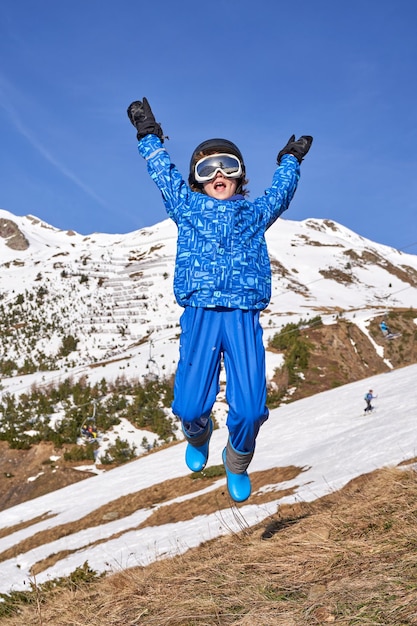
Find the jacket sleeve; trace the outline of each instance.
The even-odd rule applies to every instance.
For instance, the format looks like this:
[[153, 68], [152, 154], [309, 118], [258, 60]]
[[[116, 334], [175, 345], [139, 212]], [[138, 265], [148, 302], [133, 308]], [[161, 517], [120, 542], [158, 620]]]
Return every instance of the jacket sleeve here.
[[265, 191], [265, 195], [256, 199], [254, 204], [258, 210], [266, 229], [272, 225], [285, 210], [287, 210], [296, 190], [300, 176], [300, 165], [297, 159], [292, 155], [288, 154], [283, 156], [280, 164], [277, 168], [274, 174], [271, 186]]
[[155, 183], [161, 192], [166, 210], [169, 216], [177, 223], [181, 210], [187, 203], [189, 196], [192, 192], [175, 166], [171, 161], [169, 154], [158, 137], [154, 135], [148, 135], [139, 141], [138, 148], [140, 155], [146, 159], [148, 172]]

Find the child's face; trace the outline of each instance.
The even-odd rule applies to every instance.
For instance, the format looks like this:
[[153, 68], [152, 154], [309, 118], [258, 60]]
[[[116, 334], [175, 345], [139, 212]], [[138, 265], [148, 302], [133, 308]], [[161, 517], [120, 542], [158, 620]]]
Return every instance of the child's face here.
[[238, 181], [238, 179], [234, 178], [228, 178], [224, 176], [221, 172], [217, 172], [217, 173], [214, 179], [203, 183], [203, 187], [205, 194], [218, 200], [226, 200], [233, 196], [236, 192]]

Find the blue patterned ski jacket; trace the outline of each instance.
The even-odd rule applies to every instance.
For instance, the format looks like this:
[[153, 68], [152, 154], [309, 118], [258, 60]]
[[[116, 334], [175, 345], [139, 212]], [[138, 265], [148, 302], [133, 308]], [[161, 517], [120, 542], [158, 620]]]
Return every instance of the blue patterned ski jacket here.
[[210, 308], [219, 307], [262, 310], [268, 305], [271, 295], [271, 270], [264, 233], [288, 207], [297, 187], [300, 171], [298, 160], [293, 155], [285, 155], [276, 170], [271, 185], [262, 196], [251, 202], [240, 195], [227, 200], [219, 200], [191, 190], [171, 160], [168, 153], [158, 137], [149, 134], [139, 141], [138, 148], [140, 153], [146, 160], [149, 174], [161, 191], [167, 213], [176, 224], [178, 229], [177, 250], [174, 280], [174, 292], [178, 304], [183, 307], [189, 306]]

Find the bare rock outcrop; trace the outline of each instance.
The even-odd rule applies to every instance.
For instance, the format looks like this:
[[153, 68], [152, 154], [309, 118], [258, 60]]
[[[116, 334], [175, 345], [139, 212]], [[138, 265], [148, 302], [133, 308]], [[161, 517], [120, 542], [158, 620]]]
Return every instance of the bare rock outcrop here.
[[24, 234], [20, 230], [16, 223], [11, 220], [5, 219], [0, 219], [0, 237], [6, 240], [6, 245], [13, 250], [20, 251], [28, 249], [29, 243]]

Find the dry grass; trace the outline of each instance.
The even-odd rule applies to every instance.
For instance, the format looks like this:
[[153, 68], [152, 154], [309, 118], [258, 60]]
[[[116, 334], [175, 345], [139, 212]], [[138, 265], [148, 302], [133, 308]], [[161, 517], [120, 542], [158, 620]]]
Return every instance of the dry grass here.
[[1, 620], [10, 626], [195, 626], [311, 626], [319, 624], [400, 626], [417, 625], [417, 476], [413, 470], [383, 469], [354, 480], [342, 490], [312, 503], [282, 507], [278, 515], [240, 533], [213, 540], [180, 556], [154, 563], [147, 567], [126, 570], [72, 590], [60, 590], [47, 596], [40, 590], [32, 607], [23, 607], [20, 615]]

